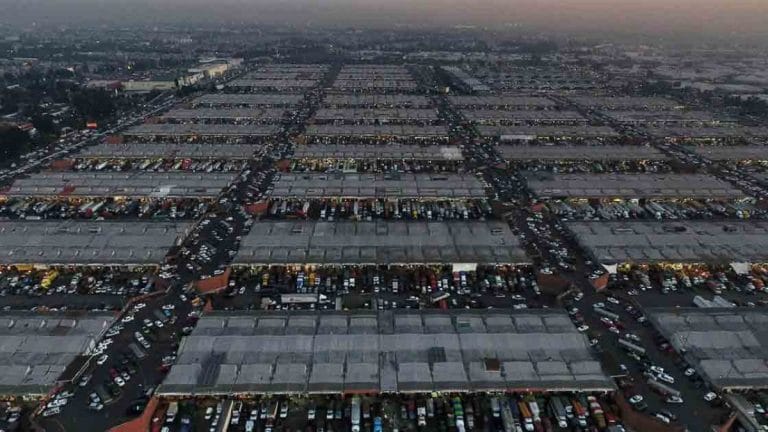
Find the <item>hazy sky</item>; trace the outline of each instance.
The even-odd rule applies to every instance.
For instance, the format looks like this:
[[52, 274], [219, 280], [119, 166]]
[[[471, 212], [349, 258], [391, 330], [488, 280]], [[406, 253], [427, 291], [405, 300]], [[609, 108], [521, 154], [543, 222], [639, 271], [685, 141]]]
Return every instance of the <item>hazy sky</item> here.
[[286, 22], [298, 24], [361, 26], [369, 25], [386, 26], [403, 23], [412, 24], [430, 24], [439, 26], [459, 24], [494, 25], [510, 23], [546, 31], [551, 30], [582, 33], [602, 29], [653, 34], [658, 32], [745, 33], [766, 33], [768, 26], [768, 0], [0, 0], [0, 20], [8, 23], [51, 22], [90, 22], [104, 20], [110, 24], [138, 22], [209, 21], [238, 20], [258, 22]]

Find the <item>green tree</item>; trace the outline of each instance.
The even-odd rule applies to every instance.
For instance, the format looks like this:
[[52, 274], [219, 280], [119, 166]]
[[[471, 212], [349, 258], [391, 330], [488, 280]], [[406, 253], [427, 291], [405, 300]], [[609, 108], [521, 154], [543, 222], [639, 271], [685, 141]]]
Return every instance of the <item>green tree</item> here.
[[0, 161], [7, 163], [15, 160], [29, 148], [30, 142], [29, 134], [23, 131], [14, 125], [0, 124]]

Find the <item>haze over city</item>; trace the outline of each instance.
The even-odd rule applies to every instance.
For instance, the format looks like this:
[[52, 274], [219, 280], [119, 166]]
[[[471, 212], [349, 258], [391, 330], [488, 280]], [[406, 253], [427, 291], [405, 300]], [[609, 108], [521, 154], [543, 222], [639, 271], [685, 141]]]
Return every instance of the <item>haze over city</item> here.
[[35, 22], [66, 24], [90, 23], [130, 24], [165, 23], [186, 23], [256, 22], [266, 24], [281, 24], [353, 27], [393, 27], [397, 25], [436, 27], [449, 25], [504, 26], [519, 26], [525, 29], [562, 33], [609, 32], [650, 34], [753, 35], [765, 35], [768, 24], [768, 3], [760, 0], [652, 0], [640, 1], [608, 0], [367, 0], [223, 0], [214, 2], [195, 0], [34, 0], [14, 1], [2, 0], [0, 4], [3, 9], [2, 21], [15, 25]]

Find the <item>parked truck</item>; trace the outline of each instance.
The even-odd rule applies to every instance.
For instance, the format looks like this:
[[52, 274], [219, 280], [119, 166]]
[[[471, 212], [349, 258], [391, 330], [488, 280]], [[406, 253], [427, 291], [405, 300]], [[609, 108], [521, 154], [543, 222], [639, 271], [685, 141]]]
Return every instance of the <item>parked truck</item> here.
[[592, 415], [593, 419], [600, 430], [601, 430], [607, 427], [603, 408], [594, 396], [588, 396], [589, 407]]
[[572, 403], [575, 418], [580, 427], [585, 428], [587, 425], [587, 415], [586, 410], [582, 404], [577, 400], [573, 398]]
[[360, 432], [361, 410], [361, 401], [359, 397], [353, 397], [351, 403], [351, 414], [350, 416], [351, 420], [352, 432]]
[[550, 415], [557, 421], [558, 427], [563, 428], [561, 429], [567, 428], [568, 424], [567, 419], [567, 413], [565, 407], [561, 398], [557, 396], [552, 396], [549, 401], [549, 407]]

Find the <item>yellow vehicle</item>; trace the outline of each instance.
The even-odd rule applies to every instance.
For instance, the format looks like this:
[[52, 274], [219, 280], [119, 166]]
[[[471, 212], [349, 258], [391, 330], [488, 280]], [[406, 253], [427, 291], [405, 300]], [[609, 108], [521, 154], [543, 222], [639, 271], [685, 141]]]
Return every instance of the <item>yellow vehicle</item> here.
[[59, 275], [58, 271], [54, 270], [51, 270], [45, 275], [41, 282], [41, 287], [47, 289], [50, 287]]

